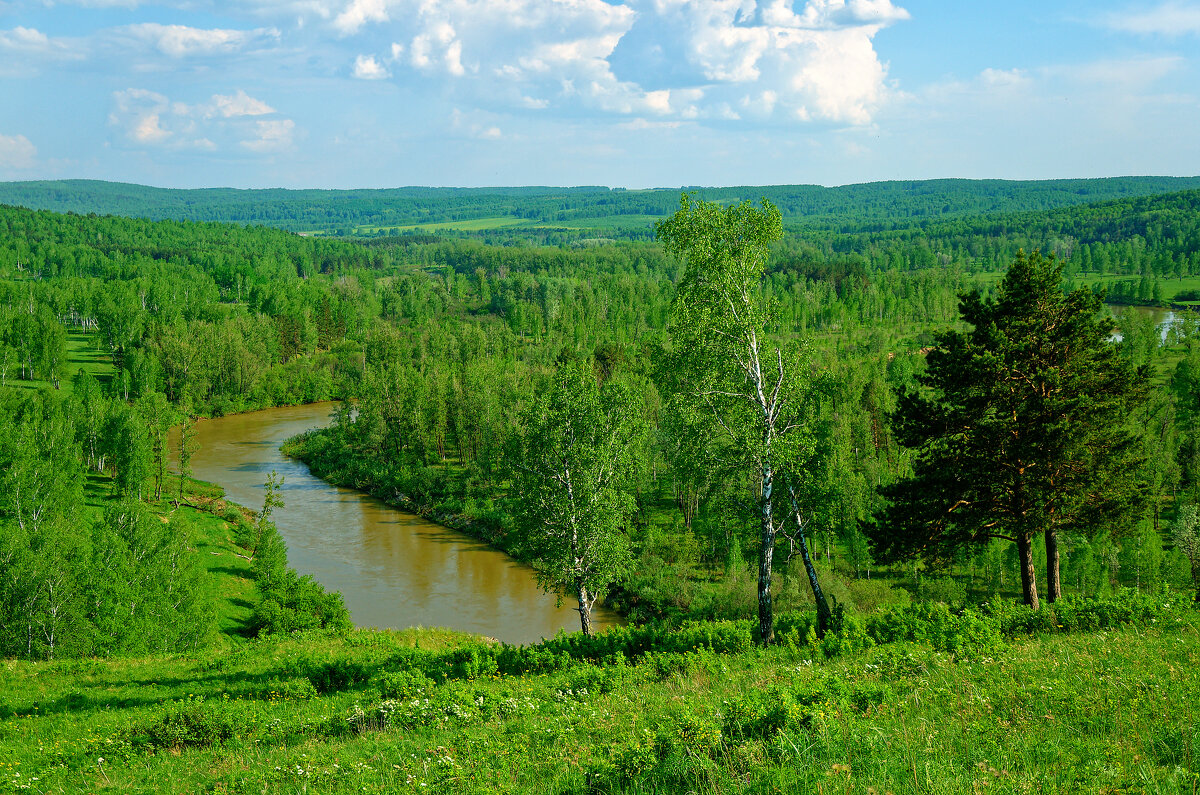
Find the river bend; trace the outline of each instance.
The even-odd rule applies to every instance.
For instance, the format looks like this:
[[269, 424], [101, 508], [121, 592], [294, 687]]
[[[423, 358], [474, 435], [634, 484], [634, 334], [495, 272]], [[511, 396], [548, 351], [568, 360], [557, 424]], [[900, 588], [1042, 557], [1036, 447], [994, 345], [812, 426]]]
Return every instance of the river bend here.
[[[286, 478], [281, 492], [286, 504], [271, 515], [286, 543], [290, 565], [302, 574], [310, 574], [327, 588], [342, 592], [355, 625], [392, 628], [440, 626], [493, 637], [509, 643], [527, 643], [579, 628], [578, 614], [566, 599], [558, 607], [555, 594], [545, 594], [536, 586], [533, 569], [470, 537], [396, 509], [362, 492], [331, 486], [310, 473], [305, 464], [282, 456], [278, 447], [290, 436], [328, 424], [333, 403], [321, 403], [234, 415], [196, 423], [199, 447], [192, 460], [193, 476], [223, 486], [230, 499], [253, 509], [261, 508], [266, 477], [273, 469]], [[593, 618], [599, 630], [620, 622], [612, 611], [597, 610]]]

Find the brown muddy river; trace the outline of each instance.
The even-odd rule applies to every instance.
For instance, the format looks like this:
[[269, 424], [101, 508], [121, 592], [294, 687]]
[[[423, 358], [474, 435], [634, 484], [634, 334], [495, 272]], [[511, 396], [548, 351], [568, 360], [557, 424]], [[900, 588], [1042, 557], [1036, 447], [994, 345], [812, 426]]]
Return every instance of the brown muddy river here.
[[[579, 617], [566, 600], [557, 608], [555, 595], [543, 593], [536, 585], [532, 569], [469, 537], [391, 507], [361, 492], [331, 486], [312, 475], [304, 464], [284, 457], [278, 450], [284, 440], [303, 431], [328, 424], [333, 404], [326, 403], [253, 412], [197, 422], [197, 441], [201, 444], [192, 461], [194, 477], [222, 485], [230, 499], [256, 510], [262, 507], [265, 479], [273, 469], [286, 478], [281, 493], [286, 503], [272, 517], [286, 542], [290, 565], [302, 574], [310, 574], [328, 589], [341, 591], [356, 626], [390, 628], [441, 626], [488, 636], [510, 643], [527, 643], [579, 628]], [[593, 618], [599, 630], [621, 622], [615, 613], [598, 610]]]

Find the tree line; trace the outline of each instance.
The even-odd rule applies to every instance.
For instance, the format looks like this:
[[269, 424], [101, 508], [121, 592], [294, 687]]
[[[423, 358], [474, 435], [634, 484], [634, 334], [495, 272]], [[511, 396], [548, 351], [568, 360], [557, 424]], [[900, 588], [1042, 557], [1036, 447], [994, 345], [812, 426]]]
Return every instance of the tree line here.
[[[77, 473], [103, 472], [122, 501], [171, 494], [162, 429], [181, 418], [329, 398], [348, 399], [333, 429], [305, 441], [304, 455], [326, 474], [459, 523], [548, 571], [572, 544], [547, 545], [533, 530], [533, 512], [512, 499], [542, 475], [521, 467], [568, 426], [603, 430], [602, 416], [637, 418], [623, 445], [631, 457], [602, 478], [625, 496], [599, 497], [621, 533], [600, 569], [623, 575], [611, 585], [583, 581], [584, 603], [603, 592], [638, 621], [749, 615], [767, 598], [787, 607], [818, 606], [811, 584], [816, 581], [830, 603], [863, 610], [911, 595], [953, 601], [1022, 591], [1019, 574], [1027, 557], [1041, 571], [1048, 553], [984, 533], [937, 556], [891, 556], [873, 535], [873, 521], [894, 498], [887, 489], [920, 471], [923, 451], [895, 422], [906, 394], [939, 389], [934, 363], [948, 327], [966, 335], [972, 319], [959, 315], [960, 294], [996, 295], [1021, 242], [1058, 235], [1063, 296], [1076, 280], [1144, 268], [1162, 252], [1188, 263], [1197, 250], [1188, 194], [1031, 215], [1018, 229], [1005, 216], [979, 238], [984, 221], [928, 227], [923, 234], [871, 229], [807, 235], [772, 222], [753, 248], [731, 250], [717, 259], [743, 263], [741, 295], [757, 307], [758, 370], [721, 369], [706, 339], [730, 317], [685, 309], [715, 287], [688, 272], [699, 232], [742, 205], [690, 204], [705, 220], [667, 226], [659, 242], [576, 247], [490, 246], [477, 241], [420, 239], [362, 244], [305, 238], [263, 228], [79, 216], [0, 208], [0, 361], [11, 358], [10, 385], [45, 381], [44, 405], [61, 405], [71, 421]], [[1175, 541], [1177, 518], [1200, 489], [1196, 327], [1182, 322], [1163, 342], [1153, 325], [1123, 314], [1113, 356], [1153, 374], [1145, 400], [1129, 407], [1137, 427], [1128, 470], [1143, 492], [1124, 523], [1063, 525], [1057, 537], [1063, 593], [1189, 581], [1186, 539]], [[795, 435], [747, 431], [746, 372], [758, 372], [767, 391], [781, 382], [778, 405], [766, 393], [755, 409]], [[1105, 273], [1082, 270], [1083, 251], [1111, 254]], [[14, 397], [5, 408], [11, 428], [33, 421]], [[25, 533], [15, 507], [1, 519], [5, 533]], [[770, 441], [770, 506], [763, 503], [765, 442]], [[282, 603], [302, 601], [300, 590], [275, 584]], [[773, 554], [770, 578], [762, 577], [764, 551]]]

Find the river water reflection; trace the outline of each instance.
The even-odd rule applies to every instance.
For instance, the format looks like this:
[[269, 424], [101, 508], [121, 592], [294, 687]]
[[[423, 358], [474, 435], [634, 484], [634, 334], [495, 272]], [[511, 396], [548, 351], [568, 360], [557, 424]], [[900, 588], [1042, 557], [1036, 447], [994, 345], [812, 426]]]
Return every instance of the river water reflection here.
[[[201, 421], [196, 425], [199, 448], [192, 460], [193, 476], [222, 485], [230, 499], [254, 509], [261, 508], [266, 477], [273, 469], [285, 477], [282, 495], [287, 505], [274, 511], [273, 518], [288, 547], [289, 562], [300, 574], [311, 574], [327, 588], [342, 592], [355, 625], [388, 628], [441, 626], [494, 637], [508, 643], [527, 643], [579, 628], [578, 612], [537, 588], [532, 569], [471, 538], [392, 507], [361, 492], [333, 487], [312, 475], [304, 464], [284, 457], [278, 449], [284, 440], [306, 430], [328, 424], [332, 403], [273, 409]], [[621, 622], [618, 615], [599, 609], [593, 617], [600, 630]]]

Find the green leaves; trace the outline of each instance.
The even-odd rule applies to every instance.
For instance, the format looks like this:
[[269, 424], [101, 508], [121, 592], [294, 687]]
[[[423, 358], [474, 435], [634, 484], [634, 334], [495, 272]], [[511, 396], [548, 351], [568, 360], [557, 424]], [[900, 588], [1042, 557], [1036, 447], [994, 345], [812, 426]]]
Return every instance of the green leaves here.
[[1099, 315], [1100, 299], [1089, 290], [1061, 291], [1061, 266], [1037, 254], [1017, 256], [992, 299], [975, 292], [962, 297], [960, 312], [971, 331], [942, 333], [919, 382], [924, 390], [903, 397], [894, 418], [899, 441], [917, 451], [913, 477], [882, 490], [891, 503], [871, 532], [876, 551], [893, 560], [916, 553], [936, 559], [961, 546], [992, 538], [1029, 539], [1034, 533], [1067, 530], [1093, 534], [1128, 516], [1138, 502], [1139, 486], [1131, 475], [1140, 460], [1126, 419], [1145, 394], [1145, 375], [1136, 371], [1109, 340], [1113, 323]]
[[590, 366], [566, 362], [554, 375], [548, 389], [524, 415], [524, 432], [510, 444], [509, 461], [513, 476], [512, 503], [517, 523], [540, 562], [539, 576], [546, 589], [565, 589], [578, 599], [584, 630], [588, 629], [592, 602], [627, 570], [632, 560], [623, 527], [634, 509], [634, 501], [626, 489], [643, 424], [629, 388], [612, 379], [599, 389]]

